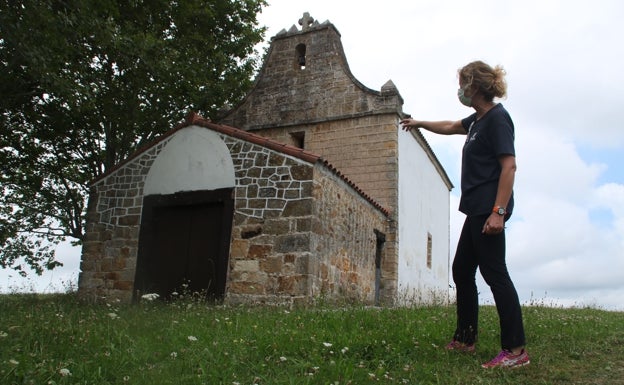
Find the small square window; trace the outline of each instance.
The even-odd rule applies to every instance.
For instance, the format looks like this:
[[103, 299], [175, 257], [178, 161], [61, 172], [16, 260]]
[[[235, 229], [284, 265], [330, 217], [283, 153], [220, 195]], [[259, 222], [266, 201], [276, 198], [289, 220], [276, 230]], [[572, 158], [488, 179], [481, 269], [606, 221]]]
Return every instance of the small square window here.
[[305, 141], [305, 132], [292, 132], [290, 133], [291, 141], [291, 145], [292, 145], [299, 148], [304, 149]]

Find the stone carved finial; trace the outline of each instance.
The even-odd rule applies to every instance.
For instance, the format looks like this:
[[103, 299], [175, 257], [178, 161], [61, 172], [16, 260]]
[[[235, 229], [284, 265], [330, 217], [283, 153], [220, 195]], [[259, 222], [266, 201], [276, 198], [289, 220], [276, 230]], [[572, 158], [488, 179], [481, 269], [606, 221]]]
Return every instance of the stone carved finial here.
[[398, 94], [398, 90], [394, 83], [393, 84], [392, 80], [389, 80], [382, 86], [381, 91], [382, 95], [387, 95]]
[[303, 16], [300, 20], [299, 18], [299, 25], [303, 26], [302, 27], [302, 31], [304, 31], [308, 30], [313, 23], [314, 22], [314, 18], [311, 17], [308, 11], [303, 14]]

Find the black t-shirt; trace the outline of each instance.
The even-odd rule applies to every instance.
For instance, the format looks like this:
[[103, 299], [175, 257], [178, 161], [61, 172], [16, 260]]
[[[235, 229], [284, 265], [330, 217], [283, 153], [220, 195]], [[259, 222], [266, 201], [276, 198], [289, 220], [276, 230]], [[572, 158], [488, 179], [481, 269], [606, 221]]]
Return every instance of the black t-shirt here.
[[[469, 216], [488, 214], [492, 212], [496, 197], [501, 169], [498, 157], [502, 155], [515, 155], [514, 140], [514, 126], [511, 117], [501, 104], [497, 104], [478, 120], [475, 113], [462, 120], [462, 125], [466, 131], [467, 135], [462, 154], [461, 195], [459, 210]], [[514, 202], [513, 193], [506, 208], [509, 216], [513, 210]]]

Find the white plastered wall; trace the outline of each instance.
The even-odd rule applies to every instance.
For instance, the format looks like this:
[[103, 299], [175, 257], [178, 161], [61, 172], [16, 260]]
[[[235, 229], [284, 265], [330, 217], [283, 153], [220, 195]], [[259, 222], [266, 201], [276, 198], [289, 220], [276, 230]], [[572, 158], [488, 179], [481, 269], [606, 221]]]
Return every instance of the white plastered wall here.
[[161, 194], [171, 194], [183, 191], [212, 190], [231, 187], [235, 187], [235, 179], [234, 168], [230, 153], [224, 141], [214, 132], [198, 126], [188, 126], [176, 132], [163, 149], [154, 162], [146, 178], [144, 190], [144, 195]]
[[[405, 303], [438, 303], [447, 301], [449, 289], [449, 245], [450, 195], [449, 188], [421, 145], [412, 133], [403, 131], [398, 128], [399, 146], [399, 226], [398, 301]], [[431, 237], [432, 267], [427, 266], [428, 233]]]

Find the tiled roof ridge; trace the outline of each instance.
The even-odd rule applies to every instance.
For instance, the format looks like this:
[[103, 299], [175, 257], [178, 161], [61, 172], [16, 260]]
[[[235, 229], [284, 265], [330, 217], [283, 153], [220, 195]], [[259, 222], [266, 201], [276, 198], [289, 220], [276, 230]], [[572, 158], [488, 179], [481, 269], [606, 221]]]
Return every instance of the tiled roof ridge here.
[[389, 215], [389, 211], [342, 173], [334, 166], [330, 162], [318, 155], [297, 147], [264, 137], [260, 135], [237, 128], [225, 125], [213, 123], [210, 119], [204, 118], [195, 112], [190, 112], [186, 117], [184, 122], [177, 127], [175, 131], [187, 126], [195, 125], [211, 129], [221, 133], [247, 141], [311, 163], [315, 163], [320, 162], [331, 172], [352, 188], [362, 197], [387, 216]]

